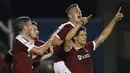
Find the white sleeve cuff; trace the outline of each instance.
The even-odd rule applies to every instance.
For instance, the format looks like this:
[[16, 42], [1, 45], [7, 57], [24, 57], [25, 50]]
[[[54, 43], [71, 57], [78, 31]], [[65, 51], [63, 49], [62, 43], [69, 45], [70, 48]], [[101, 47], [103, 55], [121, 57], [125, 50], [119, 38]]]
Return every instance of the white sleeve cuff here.
[[96, 45], [95, 41], [92, 41], [93, 45], [93, 50], [96, 50]]
[[56, 37], [60, 39], [60, 38], [56, 33], [55, 35]]
[[29, 45], [28, 48], [27, 52], [28, 51], [29, 52], [34, 46], [35, 45]]

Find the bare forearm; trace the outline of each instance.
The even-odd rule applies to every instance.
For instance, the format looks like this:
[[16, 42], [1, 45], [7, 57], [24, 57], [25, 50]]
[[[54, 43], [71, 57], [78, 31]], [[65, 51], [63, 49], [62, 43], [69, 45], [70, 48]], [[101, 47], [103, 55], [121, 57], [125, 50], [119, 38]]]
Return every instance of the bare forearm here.
[[99, 37], [95, 40], [96, 44], [96, 48], [97, 47], [110, 35], [114, 27], [117, 22], [116, 18], [115, 20], [114, 18], [107, 26], [103, 31]]
[[43, 55], [43, 54], [47, 49], [48, 51], [48, 49], [51, 45], [54, 38], [55, 34], [53, 33], [47, 42], [43, 45], [39, 47], [36, 47], [36, 46], [32, 48], [29, 52], [30, 52], [35, 55]]
[[115, 16], [113, 19], [103, 31], [99, 37], [95, 40], [96, 46], [97, 47], [109, 36], [113, 29], [116, 23], [124, 17], [122, 13], [120, 13], [121, 9], [121, 7], [120, 7]]
[[48, 40], [45, 44], [39, 47], [36, 46], [31, 49], [30, 52], [35, 55], [41, 55], [42, 56], [45, 51], [48, 50], [49, 46], [52, 44], [52, 40]]
[[41, 61], [46, 59], [52, 56], [54, 52], [52, 44], [49, 49], [51, 51], [49, 53], [42, 56], [40, 60], [41, 60]]
[[35, 62], [35, 63], [46, 59], [52, 56], [54, 54], [50, 52], [51, 53], [46, 54], [42, 56], [35, 56], [35, 58], [33, 58], [33, 62]]
[[49, 39], [44, 45], [40, 46], [39, 51], [41, 54], [42, 56], [44, 52], [47, 51], [52, 43], [51, 39], [50, 41]]
[[65, 40], [71, 40], [75, 35], [78, 30], [82, 25], [80, 24], [78, 25], [77, 25], [68, 32], [66, 36]]
[[101, 35], [103, 36], [103, 40], [104, 40], [109, 36], [112, 31], [112, 30], [116, 23], [124, 17], [122, 13], [120, 13], [121, 7], [120, 7], [117, 13], [113, 19], [104, 30]]
[[78, 30], [81, 26], [82, 25], [78, 25], [76, 26], [68, 32], [65, 39], [64, 49], [67, 53], [70, 49], [71, 47], [71, 41], [73, 37], [74, 37]]
[[112, 31], [114, 27], [117, 22], [114, 18], [103, 31], [101, 34], [103, 37], [104, 35], [104, 39], [105, 39], [109, 36]]
[[51, 57], [53, 54], [54, 53], [49, 53], [44, 55], [43, 55], [40, 60], [41, 61]]
[[58, 38], [56, 36], [52, 42], [53, 47], [54, 46], [61, 45], [61, 43], [64, 41]]

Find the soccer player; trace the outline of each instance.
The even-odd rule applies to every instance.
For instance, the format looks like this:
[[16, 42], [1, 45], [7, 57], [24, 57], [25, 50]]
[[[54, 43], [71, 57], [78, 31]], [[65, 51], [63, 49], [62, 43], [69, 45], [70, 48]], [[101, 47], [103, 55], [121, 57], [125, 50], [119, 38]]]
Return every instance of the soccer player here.
[[[37, 28], [37, 23], [34, 21], [32, 21], [32, 27], [30, 31], [30, 38], [28, 39], [30, 39], [33, 44], [34, 42], [34, 45], [39, 47], [44, 44], [45, 44], [45, 42], [40, 40], [39, 39], [39, 35], [38, 37], [39, 32]], [[33, 54], [32, 58], [33, 62], [32, 60], [33, 63], [32, 64], [33, 70], [32, 68], [33, 72], [34, 73], [38, 73], [39, 71], [40, 65], [40, 61], [44, 60], [52, 56], [53, 54], [53, 52], [52, 45], [50, 49], [49, 47], [50, 51], [50, 52], [44, 55], [40, 56], [39, 55], [36, 59], [36, 55], [34, 56]], [[4, 63], [12, 64], [12, 53], [10, 49], [6, 55], [5, 60], [6, 58], [6, 62]]]
[[[40, 46], [46, 43], [40, 40], [39, 39], [38, 33], [40, 32], [38, 31], [37, 24], [35, 21], [32, 21], [32, 29], [30, 30], [30, 38], [32, 40], [32, 43], [36, 43], [34, 44], [35, 46]], [[36, 55], [34, 56], [35, 58], [33, 58], [34, 61], [33, 62], [37, 61], [36, 62], [38, 61], [38, 62], [46, 59], [50, 57], [53, 55], [53, 49], [52, 48], [54, 47], [52, 45], [50, 45], [50, 48], [49, 48], [50, 52], [47, 54], [40, 56], [41, 58], [38, 57], [38, 59], [36, 58]], [[56, 33], [52, 34], [52, 37]], [[38, 59], [39, 59], [39, 60]]]
[[[32, 58], [33, 62], [32, 60], [33, 64], [32, 62], [33, 68], [33, 73], [39, 73], [40, 65], [40, 61], [44, 60], [52, 56], [53, 54], [53, 46], [50, 46], [49, 49], [49, 53], [45, 54], [41, 56], [33, 55], [32, 53]], [[40, 40], [39, 39], [38, 33], [39, 33], [37, 26], [37, 23], [34, 21], [32, 21], [32, 27], [30, 31], [30, 38], [28, 39], [30, 39], [33, 44], [34, 42], [34, 45], [39, 47], [40, 46], [46, 43]]]
[[69, 6], [66, 10], [66, 11], [68, 18], [68, 22], [65, 23], [60, 25], [56, 31], [56, 36], [53, 41], [52, 45], [59, 45], [54, 48], [54, 52], [56, 55], [55, 61], [54, 64], [54, 72], [57, 73], [71, 73], [67, 67], [66, 66], [64, 62], [64, 57], [65, 53], [64, 55], [64, 50], [62, 46], [63, 44], [61, 43], [63, 43], [66, 36], [69, 31], [77, 25], [82, 24], [82, 23], [85, 24], [89, 21], [87, 20], [93, 15], [91, 15], [88, 17], [82, 17], [82, 13], [78, 5], [77, 4], [73, 4]]
[[[33, 64], [32, 68], [33, 66], [33, 73], [38, 73], [39, 71], [40, 65], [40, 61], [44, 60], [52, 56], [53, 54], [53, 50], [51, 45], [50, 52], [42, 56], [39, 56], [37, 59], [36, 56], [31, 56], [33, 57], [32, 61], [33, 60], [32, 66]], [[30, 36], [30, 38], [33, 44], [35, 40], [35, 44], [33, 45], [37, 46], [40, 46], [44, 44], [45, 44], [45, 42], [40, 40], [37, 39], [39, 39], [38, 34], [39, 33], [37, 29], [37, 23], [34, 21], [32, 21], [32, 26], [33, 28], [29, 31], [31, 31]], [[12, 64], [12, 50], [9, 50], [5, 57], [5, 63], [8, 64]]]
[[105, 29], [103, 31], [100, 36], [93, 41], [88, 43], [86, 43], [86, 38], [87, 40], [86, 34], [87, 36], [86, 30], [83, 26], [82, 28], [81, 25], [79, 25], [75, 26], [72, 30], [69, 31], [71, 32], [68, 32], [67, 36], [66, 36], [64, 44], [64, 48], [66, 52], [66, 60], [65, 62], [67, 66], [72, 73], [93, 73], [92, 60], [90, 53], [94, 50], [109, 36], [112, 31], [112, 30], [117, 22], [124, 16], [122, 15], [124, 14], [120, 13], [121, 8], [120, 8], [115, 16]]
[[31, 42], [30, 37], [30, 30], [32, 27], [32, 23], [29, 17], [20, 17], [16, 19], [16, 23], [19, 34], [14, 40], [13, 43], [12, 54], [13, 52], [13, 66], [14, 70], [13, 68], [13, 73], [30, 73], [34, 72], [32, 70], [32, 54], [39, 55], [41, 55], [42, 56], [45, 51], [48, 50], [48, 49], [52, 43], [53, 38], [54, 38], [53, 36], [51, 37], [50, 38], [45, 44], [39, 47], [35, 46], [34, 43]]

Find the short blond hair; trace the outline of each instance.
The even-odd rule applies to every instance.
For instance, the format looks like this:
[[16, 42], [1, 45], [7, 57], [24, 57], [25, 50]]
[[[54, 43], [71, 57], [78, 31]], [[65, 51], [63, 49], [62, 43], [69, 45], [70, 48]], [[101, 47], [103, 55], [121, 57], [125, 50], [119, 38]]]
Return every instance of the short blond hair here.
[[78, 4], [75, 3], [71, 5], [66, 9], [66, 13], [68, 14], [69, 10], [74, 7], [78, 7]]

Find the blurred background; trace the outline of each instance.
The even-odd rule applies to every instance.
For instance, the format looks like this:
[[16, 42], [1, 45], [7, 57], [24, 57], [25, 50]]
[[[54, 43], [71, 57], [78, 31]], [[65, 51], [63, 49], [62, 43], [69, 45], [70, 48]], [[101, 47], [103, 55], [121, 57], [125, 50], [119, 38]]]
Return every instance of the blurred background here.
[[[39, 36], [41, 40], [46, 41], [51, 34], [56, 30], [59, 25], [67, 21], [67, 17], [65, 11], [68, 6], [74, 3], [77, 3], [81, 9], [83, 14], [83, 16], [87, 16], [91, 14], [93, 15], [89, 22], [85, 27], [87, 28], [88, 36], [88, 42], [93, 40], [100, 35], [101, 32], [111, 20], [120, 6], [122, 7], [122, 14], [123, 12], [125, 18], [116, 25], [112, 33], [107, 40], [105, 40], [103, 44], [95, 51], [92, 53], [93, 63], [94, 73], [130, 73], [129, 67], [130, 65], [130, 13], [129, 15], [130, 11], [129, 9], [130, 5], [130, 0], [0, 0], [0, 54], [6, 54], [6, 53], [10, 48], [11, 50], [11, 43], [14, 37], [15, 37], [15, 33], [13, 30], [13, 20], [18, 17], [21, 16], [28, 16], [38, 23], [38, 28], [40, 33]], [[55, 56], [52, 56], [52, 57], [48, 59], [41, 62], [40, 73], [53, 73], [53, 68], [52, 70], [53, 63]], [[1, 61], [0, 59], [0, 63], [1, 65]]]

